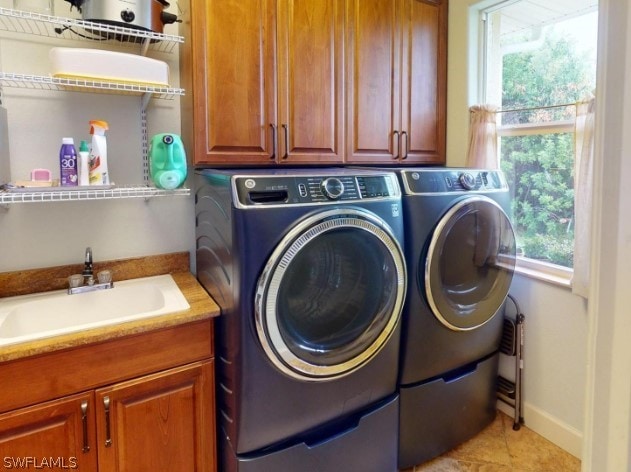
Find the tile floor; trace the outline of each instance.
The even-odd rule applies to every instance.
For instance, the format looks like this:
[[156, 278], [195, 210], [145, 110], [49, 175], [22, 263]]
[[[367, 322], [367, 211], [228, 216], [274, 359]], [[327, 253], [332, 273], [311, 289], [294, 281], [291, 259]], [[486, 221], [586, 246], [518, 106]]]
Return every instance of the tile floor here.
[[581, 467], [580, 460], [556, 446], [523, 425], [518, 432], [512, 429], [513, 419], [505, 414], [499, 412], [494, 422], [474, 438], [439, 457], [424, 464], [407, 469], [401, 472], [580, 472]]

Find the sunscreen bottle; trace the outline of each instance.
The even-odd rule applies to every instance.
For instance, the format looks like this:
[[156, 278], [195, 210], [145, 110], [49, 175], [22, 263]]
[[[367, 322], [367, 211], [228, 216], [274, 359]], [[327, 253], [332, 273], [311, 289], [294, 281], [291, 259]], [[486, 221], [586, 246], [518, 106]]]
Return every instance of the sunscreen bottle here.
[[108, 128], [108, 123], [101, 120], [90, 120], [90, 133], [92, 136], [92, 144], [89, 155], [89, 179], [90, 185], [109, 185], [110, 183], [107, 162], [107, 146], [105, 132]]
[[64, 137], [62, 140], [62, 144], [59, 155], [60, 165], [60, 186], [77, 186], [78, 182], [77, 167], [77, 156], [73, 138], [69, 137]]

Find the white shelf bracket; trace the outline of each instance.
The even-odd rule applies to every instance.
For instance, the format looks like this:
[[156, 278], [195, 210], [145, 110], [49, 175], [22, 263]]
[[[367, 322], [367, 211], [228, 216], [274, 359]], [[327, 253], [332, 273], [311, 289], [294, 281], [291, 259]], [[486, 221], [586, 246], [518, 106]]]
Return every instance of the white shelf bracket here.
[[148, 48], [149, 50], [149, 45], [151, 44], [151, 40], [149, 38], [145, 38], [142, 42], [140, 54], [143, 56], [147, 56]]
[[152, 95], [151, 93], [146, 92], [142, 94], [141, 103], [141, 108], [143, 112], [145, 112], [147, 107], [148, 107], [149, 102], [151, 101]]
[[147, 112], [146, 108], [149, 100], [151, 98], [151, 94], [144, 94], [141, 99], [142, 103], [140, 112], [141, 132], [142, 161], [143, 175], [143, 182], [146, 186], [150, 184], [149, 171], [148, 148], [149, 145], [147, 123]]
[[[3, 90], [2, 83], [0, 83], [0, 106], [3, 104], [4, 100]], [[9, 205], [7, 204], [0, 204], [0, 210], [5, 211], [3, 212], [8, 212], [9, 209]], [[1, 48], [1, 40], [0, 42], [0, 50]], [[1, 60], [0, 62], [1, 64]]]

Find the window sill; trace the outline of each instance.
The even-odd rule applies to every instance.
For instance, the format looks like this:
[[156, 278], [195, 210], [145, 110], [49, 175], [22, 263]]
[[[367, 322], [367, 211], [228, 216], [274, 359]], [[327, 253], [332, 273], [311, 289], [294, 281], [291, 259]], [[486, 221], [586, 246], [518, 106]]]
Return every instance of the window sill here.
[[548, 283], [569, 289], [571, 288], [571, 281], [573, 274], [572, 269], [536, 260], [526, 258], [518, 256], [515, 269], [515, 273], [530, 278]]

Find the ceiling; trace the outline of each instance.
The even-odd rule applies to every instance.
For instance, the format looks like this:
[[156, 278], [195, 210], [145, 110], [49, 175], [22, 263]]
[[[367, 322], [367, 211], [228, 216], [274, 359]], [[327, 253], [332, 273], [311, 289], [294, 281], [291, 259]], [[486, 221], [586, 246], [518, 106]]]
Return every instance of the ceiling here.
[[514, 2], [510, 2], [498, 5], [501, 9], [501, 34], [502, 36], [538, 27], [542, 27], [562, 20], [571, 18], [595, 11], [598, 9], [598, 0], [519, 0]]

